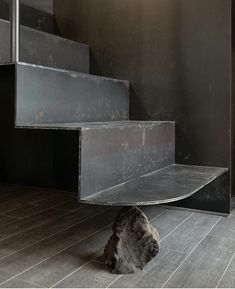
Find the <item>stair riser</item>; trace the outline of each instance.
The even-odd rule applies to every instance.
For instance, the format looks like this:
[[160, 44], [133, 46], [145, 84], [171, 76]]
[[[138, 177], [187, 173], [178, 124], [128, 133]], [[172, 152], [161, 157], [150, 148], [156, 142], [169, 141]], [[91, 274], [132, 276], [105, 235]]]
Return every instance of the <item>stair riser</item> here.
[[84, 198], [142, 175], [175, 163], [175, 126], [173, 122], [161, 122], [163, 123], [148, 125], [149, 124], [137, 125], [133, 125], [122, 127], [110, 127], [83, 129], [81, 133], [80, 174], [81, 184], [80, 193], [80, 197]]
[[[21, 27], [21, 40], [20, 61], [35, 64], [57, 68], [72, 70], [82, 72], [89, 73], [89, 47], [86, 45], [76, 43], [72, 41], [60, 38], [50, 34], [35, 30], [25, 27]], [[0, 20], [0, 40], [1, 44], [0, 49], [0, 63], [10, 62], [10, 25], [8, 21]]]
[[[36, 29], [50, 33], [54, 33], [54, 18], [52, 14], [47, 12], [41, 11], [32, 7], [27, 6], [23, 4], [22, 3], [20, 9], [21, 23], [22, 25]], [[4, 0], [0, 0], [0, 19], [9, 20], [10, 18], [10, 12], [9, 1]]]
[[17, 65], [16, 112], [16, 126], [24, 126], [38, 124], [63, 123], [70, 123], [119, 120], [127, 120], [129, 116], [129, 86], [128, 82], [112, 80], [80, 73], [61, 71], [19, 64]]

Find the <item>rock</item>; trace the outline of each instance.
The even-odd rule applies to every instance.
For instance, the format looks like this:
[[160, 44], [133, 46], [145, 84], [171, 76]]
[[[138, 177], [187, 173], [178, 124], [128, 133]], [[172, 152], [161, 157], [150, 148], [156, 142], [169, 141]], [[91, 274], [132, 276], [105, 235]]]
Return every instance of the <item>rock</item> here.
[[113, 234], [109, 240], [105, 248], [103, 257], [106, 264], [111, 267], [112, 274], [131, 274], [143, 269], [147, 263], [151, 261], [159, 252], [159, 235], [157, 231], [148, 221], [147, 217], [141, 210], [136, 207], [132, 207], [130, 208], [126, 208], [121, 210], [113, 226]]

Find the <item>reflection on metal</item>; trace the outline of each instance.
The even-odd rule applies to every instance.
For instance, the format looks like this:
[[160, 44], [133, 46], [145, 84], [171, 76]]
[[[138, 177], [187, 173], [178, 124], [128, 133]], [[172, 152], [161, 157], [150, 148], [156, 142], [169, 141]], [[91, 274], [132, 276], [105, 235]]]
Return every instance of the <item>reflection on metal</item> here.
[[[79, 71], [80, 72], [89, 73], [89, 47], [86, 45], [78, 43], [50, 34], [46, 33], [23, 26], [21, 26], [20, 35], [21, 42], [20, 49], [20, 61], [23, 62], [46, 66], [56, 68]], [[0, 63], [10, 62], [10, 22], [0, 19]]]
[[172, 165], [170, 166], [127, 182], [106, 190], [95, 195], [92, 195], [86, 198], [81, 197], [81, 202], [92, 204], [122, 206], [163, 204], [182, 200], [191, 196], [202, 189], [228, 171], [228, 170], [224, 168], [202, 167], [183, 165]]
[[118, 185], [125, 182], [170, 165], [175, 162], [175, 126], [174, 122], [134, 122], [130, 121], [125, 123], [102, 124], [82, 128], [80, 141], [81, 145], [80, 162], [80, 174], [81, 180], [80, 195], [81, 199]]
[[20, 58], [20, 0], [11, 0], [11, 61], [14, 62], [19, 62]]
[[129, 83], [125, 81], [120, 81], [72, 71], [55, 69], [33, 65], [18, 63], [17, 68], [16, 112], [16, 126], [24, 126], [38, 124], [63, 123], [107, 121], [127, 120], [129, 117]]

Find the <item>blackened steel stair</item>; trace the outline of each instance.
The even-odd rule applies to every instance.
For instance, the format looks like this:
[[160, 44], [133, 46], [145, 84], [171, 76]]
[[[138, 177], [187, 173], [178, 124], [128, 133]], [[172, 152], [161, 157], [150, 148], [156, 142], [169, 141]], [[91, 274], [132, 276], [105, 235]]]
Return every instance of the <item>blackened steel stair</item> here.
[[[145, 205], [164, 204], [183, 200], [197, 193], [207, 189], [215, 180], [222, 178], [229, 170], [225, 168], [209, 167], [175, 164], [175, 122], [147, 121], [117, 121], [115, 122], [73, 123], [41, 124], [20, 127], [22, 128], [52, 130], [70, 130], [79, 131], [79, 162], [78, 166], [79, 176], [79, 196], [80, 202], [91, 204], [113, 206], [134, 206]], [[221, 194], [221, 202], [224, 202], [225, 195]], [[214, 196], [217, 197], [215, 190]]]
[[[227, 187], [228, 170], [224, 168], [189, 166], [175, 164], [175, 123], [171, 121], [156, 121], [146, 122], [129, 120], [129, 82], [102, 77], [89, 74], [89, 47], [54, 35], [22, 26], [21, 31], [21, 63], [10, 63], [10, 47], [9, 43], [10, 25], [7, 20], [0, 20], [0, 86], [0, 117], [2, 124], [0, 134], [4, 140], [0, 145], [2, 155], [0, 159], [1, 180], [17, 180], [23, 176], [27, 181], [29, 169], [37, 172], [37, 176], [30, 179], [37, 184], [43, 170], [49, 173], [47, 184], [58, 184], [58, 175], [62, 178], [72, 172], [72, 188], [76, 188], [80, 202], [103, 205], [147, 205], [167, 203], [184, 199], [197, 193], [202, 193], [200, 202], [219, 203], [226, 204], [219, 212], [229, 213], [230, 209], [227, 205], [230, 196]], [[27, 14], [27, 20], [35, 27], [41, 16], [37, 14], [36, 22], [31, 21], [31, 15]], [[35, 156], [38, 150], [42, 150], [42, 160]], [[8, 18], [5, 12], [0, 13], [0, 18]], [[0, 8], [4, 6], [5, 0], [0, 0]], [[23, 163], [28, 155], [26, 167]], [[28, 14], [27, 8], [21, 12]], [[216, 186], [211, 188], [212, 183]]]

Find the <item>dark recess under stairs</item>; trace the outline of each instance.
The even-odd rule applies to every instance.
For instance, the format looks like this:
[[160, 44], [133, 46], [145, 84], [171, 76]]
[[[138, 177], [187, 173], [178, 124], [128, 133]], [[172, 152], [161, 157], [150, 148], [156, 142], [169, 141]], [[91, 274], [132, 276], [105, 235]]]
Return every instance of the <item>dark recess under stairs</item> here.
[[[229, 169], [175, 164], [175, 123], [171, 121], [129, 121], [129, 85], [127, 81], [116, 80], [89, 74], [89, 46], [61, 38], [44, 32], [22, 27], [21, 56], [21, 63], [14, 64], [9, 62], [9, 22], [0, 19], [0, 39], [1, 43], [0, 52], [0, 72], [13, 67], [13, 71], [15, 102], [15, 126], [17, 132], [22, 129], [36, 130], [67, 131], [73, 131], [77, 140], [77, 153], [79, 154], [78, 171], [79, 201], [87, 203], [105, 205], [144, 205], [168, 203], [181, 200], [193, 195], [225, 175]], [[0, 102], [3, 108], [7, 96], [2, 92]], [[228, 197], [223, 195], [217, 202], [223, 201]], [[229, 213], [229, 209], [224, 207], [223, 213]]]

